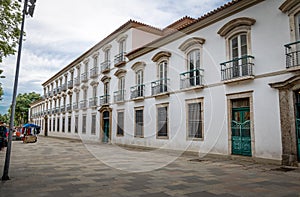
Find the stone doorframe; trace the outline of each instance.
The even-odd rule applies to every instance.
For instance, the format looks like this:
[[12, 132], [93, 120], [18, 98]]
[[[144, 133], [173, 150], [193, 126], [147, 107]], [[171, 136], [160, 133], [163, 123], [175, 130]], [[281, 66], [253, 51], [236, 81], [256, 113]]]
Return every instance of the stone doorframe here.
[[279, 92], [280, 117], [281, 128], [282, 148], [282, 165], [293, 166], [298, 166], [297, 149], [296, 127], [295, 116], [295, 98], [294, 91], [299, 90], [300, 88], [300, 76], [299, 74], [296, 76], [294, 76], [286, 80], [281, 82], [272, 83], [268, 84], [273, 88], [277, 89]]
[[104, 136], [104, 134], [103, 125], [104, 127], [103, 114], [106, 110], [107, 111], [109, 112], [109, 142], [111, 141], [112, 135], [112, 108], [108, 107], [110, 106], [105, 105], [103, 106], [98, 110], [100, 113], [100, 130], [99, 137], [100, 135], [100, 140], [102, 143]]

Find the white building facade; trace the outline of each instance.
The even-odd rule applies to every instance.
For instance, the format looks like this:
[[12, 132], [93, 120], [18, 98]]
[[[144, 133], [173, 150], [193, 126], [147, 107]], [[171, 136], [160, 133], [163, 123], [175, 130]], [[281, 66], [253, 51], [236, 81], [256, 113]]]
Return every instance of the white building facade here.
[[42, 124], [44, 134], [52, 136], [75, 137], [118, 144], [199, 152], [200, 154], [235, 155], [269, 160], [286, 165], [297, 165], [300, 160], [300, 108], [300, 56], [299, 52], [300, 28], [300, 3], [296, 0], [235, 0], [197, 19], [184, 17], [162, 30], [133, 21], [129, 21], [60, 71], [44, 83], [44, 99], [31, 105], [31, 121]]

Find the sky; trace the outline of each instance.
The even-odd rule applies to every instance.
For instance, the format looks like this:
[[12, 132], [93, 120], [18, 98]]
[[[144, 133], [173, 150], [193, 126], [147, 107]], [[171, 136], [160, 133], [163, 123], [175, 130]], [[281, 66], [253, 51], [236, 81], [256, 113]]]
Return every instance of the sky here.
[[[25, 19], [25, 28], [26, 36], [23, 42], [18, 89], [18, 93], [24, 93], [35, 92], [41, 94], [43, 93], [41, 84], [93, 46], [126, 22], [131, 19], [159, 28], [163, 28], [177, 20], [185, 16], [197, 18], [214, 9], [230, 1], [231, 0], [83, 0], [37, 0], [33, 18], [27, 16]], [[17, 56], [15, 55], [4, 59], [0, 65], [0, 69], [4, 70], [3, 74], [6, 78], [0, 78], [4, 92], [3, 100], [0, 103], [0, 114], [5, 114], [11, 104], [12, 100], [13, 87], [15, 78], [15, 69]]]

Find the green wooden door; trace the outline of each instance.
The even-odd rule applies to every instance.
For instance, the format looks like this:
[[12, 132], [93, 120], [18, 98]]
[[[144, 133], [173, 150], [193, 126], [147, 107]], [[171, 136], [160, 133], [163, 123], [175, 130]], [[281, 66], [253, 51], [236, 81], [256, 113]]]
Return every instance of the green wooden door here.
[[297, 145], [298, 161], [300, 161], [300, 103], [296, 103], [296, 129]]
[[250, 108], [248, 107], [242, 107], [240, 108], [233, 108], [232, 111], [232, 120], [231, 124], [232, 136], [232, 154], [239, 155], [250, 156], [252, 155], [251, 146], [251, 132], [250, 128], [251, 124], [250, 117]]

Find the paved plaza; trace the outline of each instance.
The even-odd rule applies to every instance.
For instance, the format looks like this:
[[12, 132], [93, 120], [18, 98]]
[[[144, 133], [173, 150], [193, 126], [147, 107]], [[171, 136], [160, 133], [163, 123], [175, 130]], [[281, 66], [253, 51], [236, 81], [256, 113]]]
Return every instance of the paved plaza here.
[[[210, 158], [200, 158], [194, 155], [187, 155], [181, 156], [175, 152], [160, 151], [160, 149], [152, 150], [131, 149], [109, 144], [86, 143], [76, 140], [39, 137], [38, 142], [33, 144], [24, 144], [20, 141], [14, 141], [13, 145], [10, 170], [10, 181], [0, 182], [0, 197], [21, 196], [42, 196], [64, 197], [73, 196], [106, 196], [110, 197], [125, 196], [157, 197], [178, 196], [186, 197], [239, 196], [300, 196], [300, 169], [286, 169], [276, 165], [258, 164], [246, 161]], [[0, 165], [2, 173], [5, 155], [3, 149], [0, 153]]]

